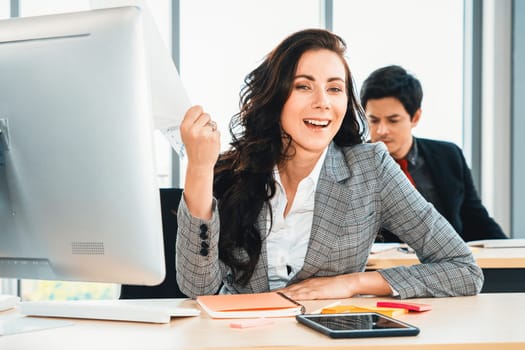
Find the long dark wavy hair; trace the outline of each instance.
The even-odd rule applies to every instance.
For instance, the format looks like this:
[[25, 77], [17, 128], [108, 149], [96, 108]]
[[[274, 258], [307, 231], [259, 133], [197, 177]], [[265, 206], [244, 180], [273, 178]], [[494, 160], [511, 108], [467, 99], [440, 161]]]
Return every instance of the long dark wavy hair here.
[[363, 142], [366, 129], [364, 114], [356, 96], [353, 80], [345, 58], [346, 44], [342, 38], [328, 31], [320, 29], [307, 29], [295, 33], [284, 39], [274, 50], [269, 53], [258, 67], [246, 76], [240, 95], [240, 112], [233, 117], [230, 123], [230, 132], [232, 136], [231, 148], [220, 156], [215, 168], [214, 187], [214, 196], [218, 199], [221, 227], [219, 243], [219, 258], [232, 270], [234, 281], [244, 285], [250, 280], [260, 255], [262, 243], [266, 235], [261, 233], [257, 225], [257, 219], [264, 204], [270, 208], [269, 201], [276, 192], [276, 184], [273, 175], [274, 166], [287, 159], [287, 155], [291, 144], [291, 138], [281, 128], [281, 111], [291, 92], [297, 65], [303, 53], [312, 50], [327, 49], [339, 55], [345, 67], [348, 101], [347, 110], [341, 127], [333, 140], [337, 146], [350, 146]]

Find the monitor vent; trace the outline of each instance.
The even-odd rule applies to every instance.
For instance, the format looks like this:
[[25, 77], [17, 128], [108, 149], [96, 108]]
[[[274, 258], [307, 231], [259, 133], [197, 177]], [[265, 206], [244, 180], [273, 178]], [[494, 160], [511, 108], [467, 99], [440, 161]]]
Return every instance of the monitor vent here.
[[104, 243], [102, 242], [72, 242], [72, 254], [77, 255], [104, 255]]

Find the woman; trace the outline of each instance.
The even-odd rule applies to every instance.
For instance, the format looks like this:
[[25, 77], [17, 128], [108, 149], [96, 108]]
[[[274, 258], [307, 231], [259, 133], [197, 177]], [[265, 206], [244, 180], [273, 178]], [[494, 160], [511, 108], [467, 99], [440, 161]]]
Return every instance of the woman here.
[[[437, 296], [475, 295], [482, 288], [483, 276], [467, 246], [443, 217], [419, 195], [391, 158], [383, 144], [363, 144], [365, 125], [362, 110], [357, 101], [350, 71], [344, 57], [346, 43], [339, 37], [322, 29], [309, 29], [292, 34], [276, 47], [256, 69], [247, 76], [241, 95], [241, 110], [232, 120], [230, 127], [233, 138], [230, 150], [220, 155], [219, 132], [208, 114], [198, 105], [188, 110], [181, 125], [181, 135], [187, 151], [188, 161], [184, 194], [178, 213], [177, 264], [177, 280], [182, 291], [189, 296], [220, 293], [251, 293], [280, 289], [294, 299], [345, 298], [360, 294], [395, 295], [403, 298]], [[423, 264], [364, 272], [368, 255], [380, 226], [389, 229], [414, 248]]]

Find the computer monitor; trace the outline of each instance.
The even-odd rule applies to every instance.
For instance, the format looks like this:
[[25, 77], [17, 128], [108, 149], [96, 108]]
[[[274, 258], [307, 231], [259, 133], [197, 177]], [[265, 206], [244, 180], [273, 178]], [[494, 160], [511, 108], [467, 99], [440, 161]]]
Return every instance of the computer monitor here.
[[155, 163], [153, 122], [148, 64], [140, 9], [134, 6], [72, 13], [0, 20], [0, 278], [24, 278], [154, 285], [163, 281], [165, 271], [160, 203]]

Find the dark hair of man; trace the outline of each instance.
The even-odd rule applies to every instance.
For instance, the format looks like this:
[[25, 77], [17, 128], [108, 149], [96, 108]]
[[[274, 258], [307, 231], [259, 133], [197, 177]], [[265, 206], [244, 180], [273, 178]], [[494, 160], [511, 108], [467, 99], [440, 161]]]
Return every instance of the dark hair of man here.
[[421, 107], [423, 93], [420, 81], [401, 67], [396, 65], [392, 65], [377, 69], [371, 73], [362, 85], [360, 94], [361, 104], [365, 109], [369, 99], [378, 99], [390, 97], [398, 99], [412, 119], [417, 110]]
[[215, 167], [214, 194], [218, 201], [220, 220], [219, 259], [231, 268], [233, 280], [244, 285], [250, 280], [260, 255], [262, 243], [266, 236], [259, 231], [257, 219], [264, 204], [271, 210], [269, 202], [277, 190], [273, 172], [274, 166], [287, 159], [293, 150], [290, 135], [286, 134], [281, 126], [281, 112], [285, 103], [292, 91], [294, 78], [299, 60], [304, 53], [311, 50], [327, 49], [339, 55], [345, 67], [348, 104], [341, 128], [334, 138], [335, 144], [342, 147], [354, 145], [363, 142], [366, 125], [363, 112], [358, 102], [349, 68], [344, 57], [346, 45], [342, 38], [328, 31], [320, 29], [307, 29], [293, 34], [282, 41], [274, 50], [269, 53], [258, 67], [246, 76], [240, 95], [240, 112], [233, 117], [230, 123], [230, 132], [233, 140], [230, 149], [221, 155]]

